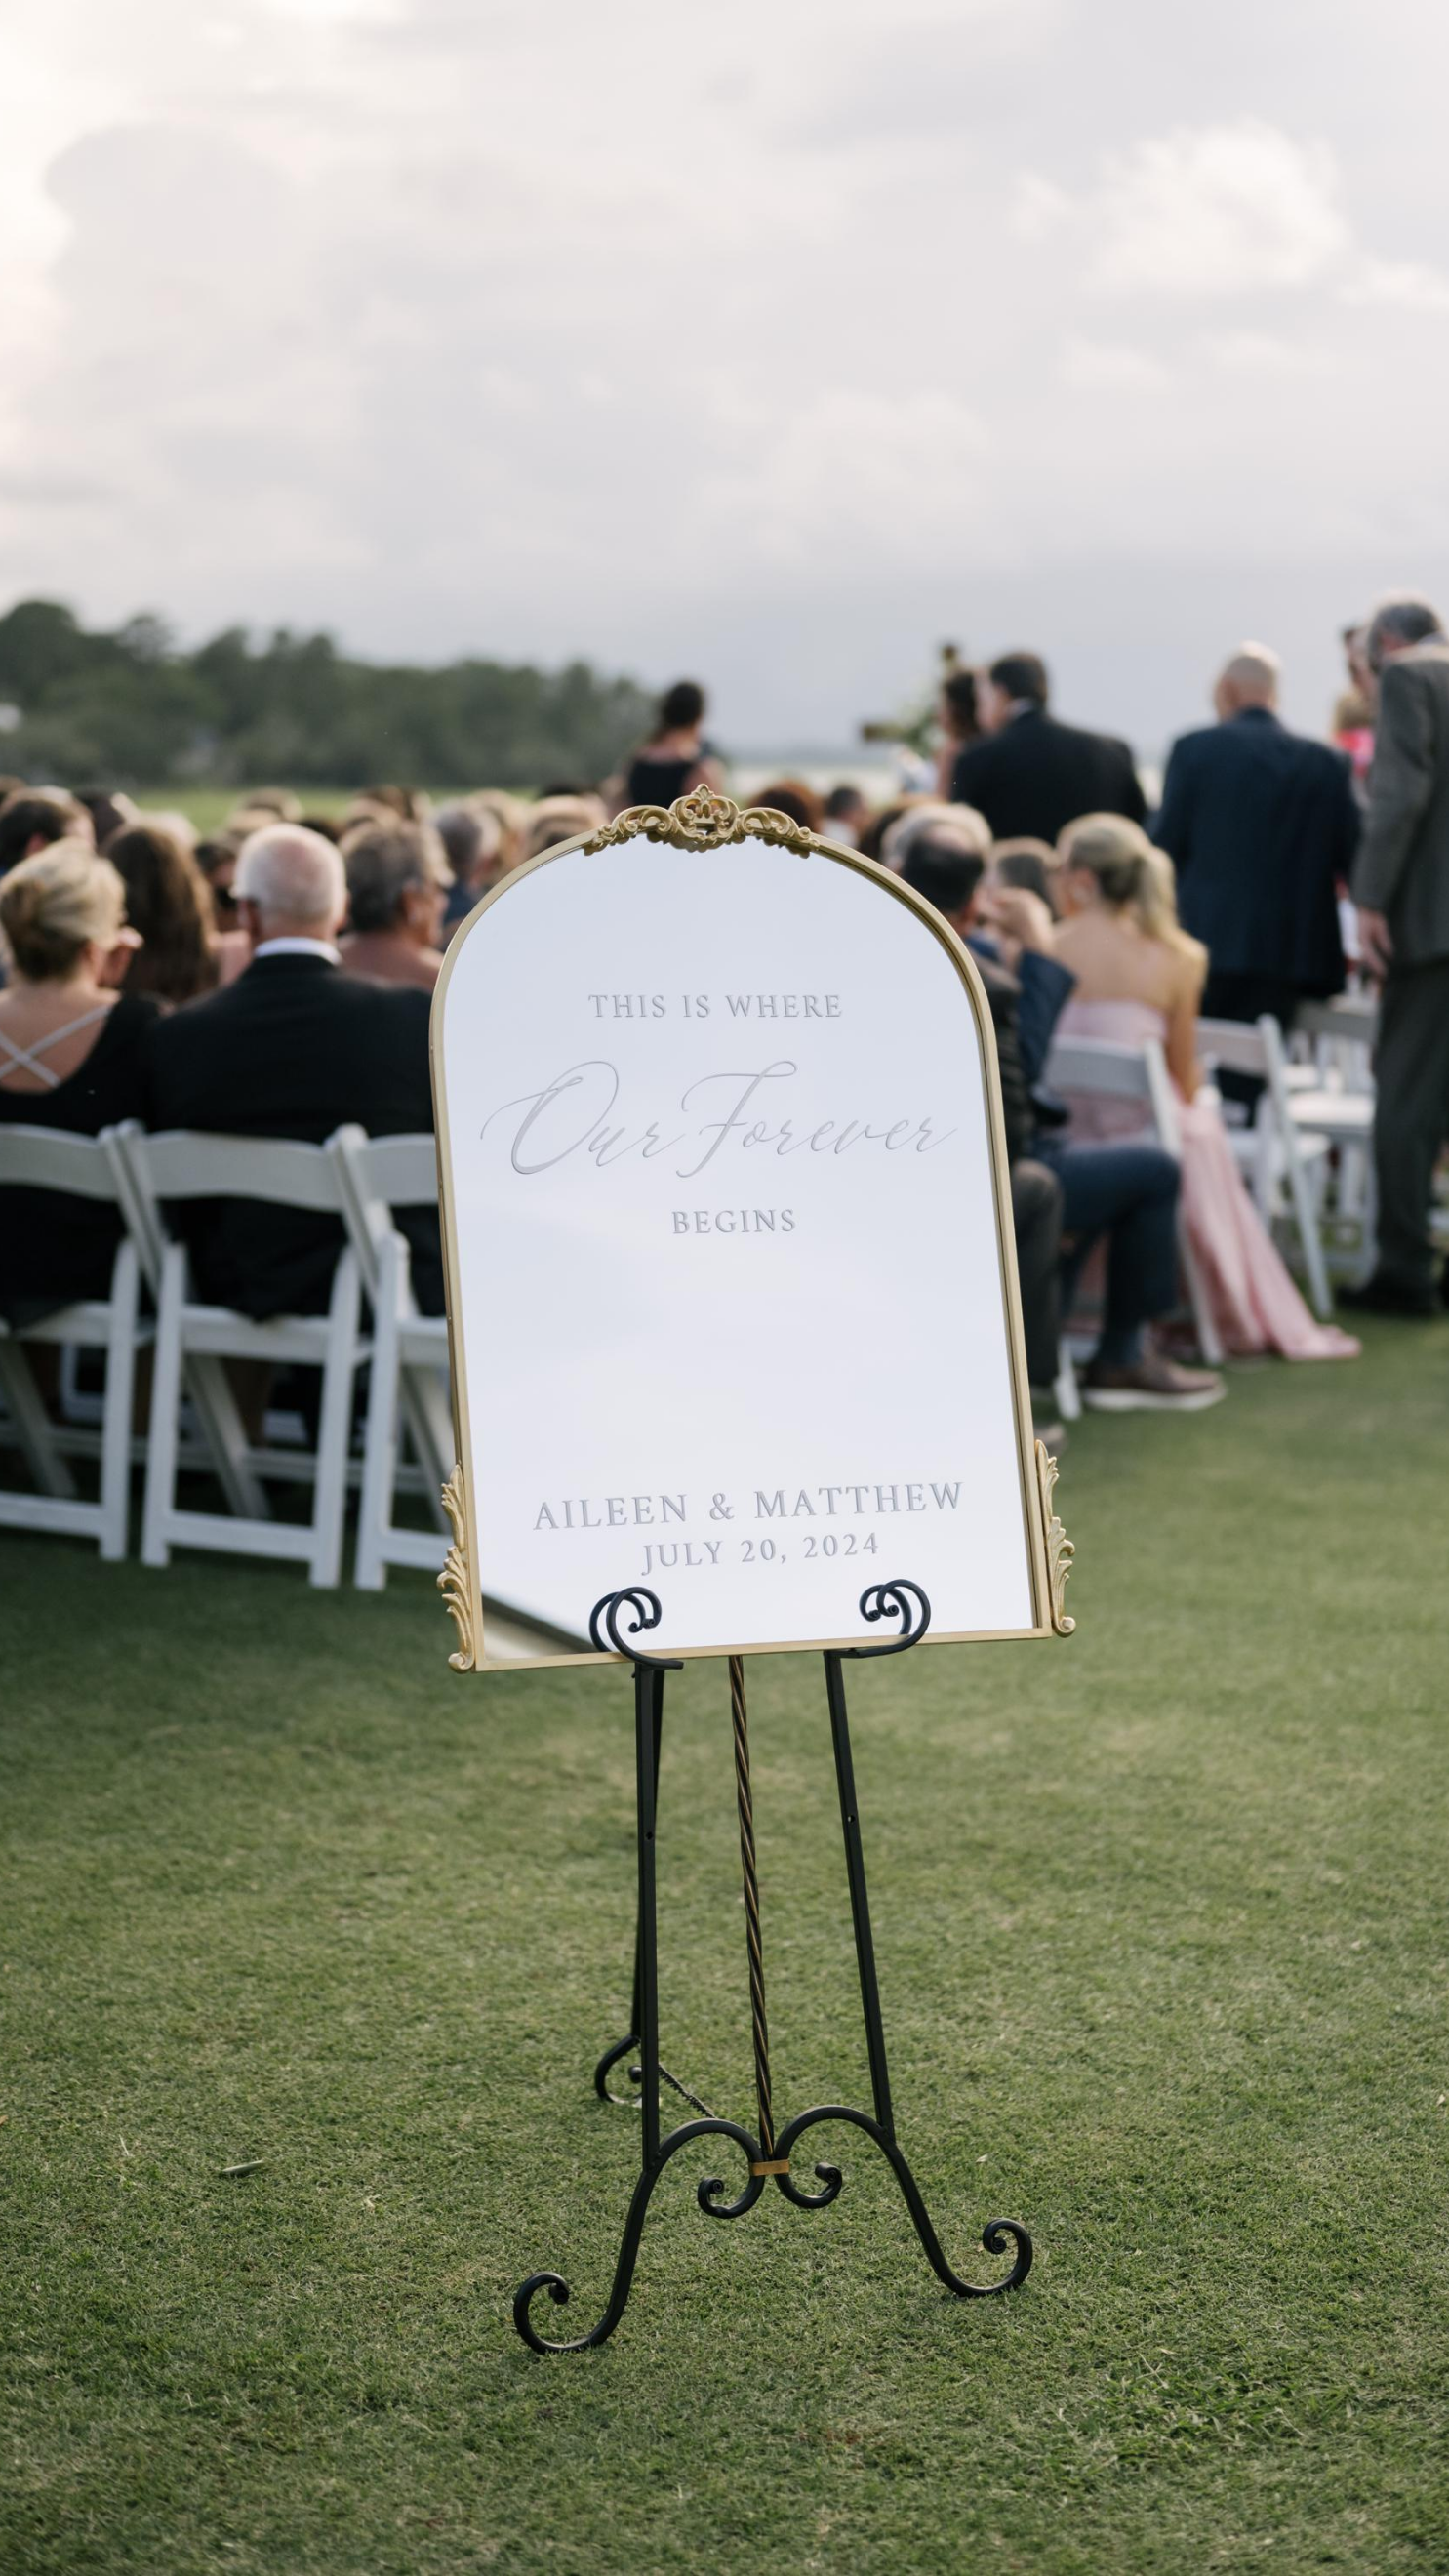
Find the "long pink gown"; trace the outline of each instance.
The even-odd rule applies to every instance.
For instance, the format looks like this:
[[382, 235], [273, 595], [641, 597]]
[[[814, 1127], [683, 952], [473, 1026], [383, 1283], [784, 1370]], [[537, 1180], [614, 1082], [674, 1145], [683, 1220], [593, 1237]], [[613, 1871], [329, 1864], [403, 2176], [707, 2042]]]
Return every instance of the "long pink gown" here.
[[[1186, 1226], [1225, 1352], [1239, 1357], [1272, 1351], [1292, 1361], [1358, 1357], [1360, 1343], [1334, 1326], [1318, 1323], [1306, 1305], [1270, 1237], [1237, 1168], [1213, 1091], [1203, 1091], [1191, 1102], [1176, 1094], [1182, 1149], [1182, 1204]], [[1152, 1006], [1133, 1000], [1091, 1001], [1072, 999], [1066, 1005], [1057, 1026], [1061, 1035], [1140, 1046], [1149, 1037], [1166, 1044], [1166, 1017]], [[1115, 1140], [1142, 1132], [1144, 1123], [1133, 1103], [1071, 1095], [1072, 1136], [1082, 1141]]]

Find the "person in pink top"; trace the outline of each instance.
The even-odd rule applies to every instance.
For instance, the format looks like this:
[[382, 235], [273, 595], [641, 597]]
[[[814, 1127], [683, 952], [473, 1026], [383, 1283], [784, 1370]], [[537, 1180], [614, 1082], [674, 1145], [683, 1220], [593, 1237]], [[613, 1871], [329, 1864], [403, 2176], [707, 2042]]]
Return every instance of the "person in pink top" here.
[[[1070, 824], [1061, 836], [1060, 898], [1064, 915], [1053, 936], [1053, 953], [1077, 980], [1057, 1026], [1063, 1035], [1133, 1044], [1152, 1038], [1161, 1042], [1180, 1105], [1183, 1213], [1225, 1350], [1236, 1356], [1271, 1352], [1296, 1360], [1352, 1358], [1361, 1348], [1354, 1338], [1316, 1321], [1301, 1298], [1238, 1172], [1213, 1088], [1205, 1086], [1197, 1055], [1198, 1012], [1208, 964], [1207, 951], [1181, 929], [1177, 919], [1172, 863], [1132, 821], [1099, 813]], [[1121, 1115], [1139, 1123], [1131, 1104], [1082, 1100], [1072, 1103], [1074, 1135], [1121, 1133]]]

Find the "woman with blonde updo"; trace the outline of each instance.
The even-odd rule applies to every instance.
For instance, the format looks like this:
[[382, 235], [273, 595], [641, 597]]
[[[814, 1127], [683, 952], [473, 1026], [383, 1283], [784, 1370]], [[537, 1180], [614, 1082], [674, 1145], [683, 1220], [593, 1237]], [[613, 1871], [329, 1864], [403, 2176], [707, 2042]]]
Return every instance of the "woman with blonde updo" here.
[[[1294, 1360], [1356, 1357], [1360, 1344], [1336, 1328], [1317, 1324], [1293, 1283], [1238, 1173], [1214, 1088], [1205, 1085], [1197, 1054], [1198, 1015], [1209, 957], [1178, 923], [1173, 865], [1134, 822], [1112, 814], [1092, 814], [1067, 825], [1060, 837], [1059, 893], [1063, 916], [1053, 934], [1053, 953], [1077, 980], [1057, 1025], [1062, 1035], [1137, 1045], [1151, 1037], [1161, 1042], [1180, 1103], [1183, 1214], [1226, 1351], [1237, 1356], [1272, 1351]], [[1141, 1123], [1126, 1103], [1080, 1099], [1073, 1103], [1072, 1135], [1086, 1141], [1123, 1135], [1119, 1112]]]
[[[12, 974], [0, 997], [0, 1122], [53, 1127], [95, 1136], [104, 1126], [147, 1113], [147, 1039], [160, 1007], [149, 995], [119, 994], [115, 988], [140, 943], [125, 927], [125, 889], [118, 872], [87, 843], [64, 839], [20, 862], [0, 882], [0, 931]], [[21, 1327], [76, 1299], [106, 1295], [121, 1224], [118, 1210], [103, 1204], [17, 1187], [0, 1190], [0, 1316]]]

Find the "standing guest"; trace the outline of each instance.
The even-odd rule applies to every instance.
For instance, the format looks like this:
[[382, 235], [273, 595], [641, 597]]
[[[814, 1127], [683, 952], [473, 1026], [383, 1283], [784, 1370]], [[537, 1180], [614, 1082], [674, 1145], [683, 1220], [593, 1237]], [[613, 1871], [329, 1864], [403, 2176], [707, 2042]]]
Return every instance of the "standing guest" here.
[[432, 819], [454, 879], [445, 906], [443, 930], [445, 934], [472, 910], [491, 884], [501, 850], [502, 832], [496, 815], [471, 803], [452, 803], [439, 809]]
[[[337, 937], [348, 908], [342, 856], [333, 844], [294, 825], [274, 824], [248, 839], [237, 866], [237, 900], [252, 948], [251, 963], [232, 985], [159, 1021], [151, 1035], [152, 1123], [219, 1133], [323, 1143], [343, 1123], [356, 1122], [374, 1136], [432, 1130], [433, 1119], [428, 1050], [429, 1000], [425, 990], [393, 987], [341, 972]], [[180, 1215], [201, 1296], [258, 1318], [289, 1312], [325, 1312], [343, 1236], [339, 1221], [329, 1216], [241, 1200], [187, 1202]], [[436, 1211], [407, 1209], [396, 1220], [411, 1244], [413, 1286], [424, 1312], [442, 1312], [441, 1252]]]
[[724, 775], [702, 732], [707, 703], [703, 690], [693, 681], [679, 681], [660, 700], [655, 730], [631, 759], [615, 810], [642, 804], [668, 807], [678, 798], [704, 783], [719, 793]]
[[829, 792], [824, 805], [824, 828], [829, 838], [844, 846], [858, 848], [861, 834], [870, 819], [870, 806], [860, 789], [848, 783], [841, 783]]
[[1049, 711], [1049, 679], [1044, 663], [1034, 652], [1014, 651], [996, 660], [976, 684], [977, 718], [987, 739], [965, 747], [955, 762], [951, 791], [953, 801], [974, 806], [986, 815], [995, 838], [1030, 837], [1054, 843], [1066, 824], [1086, 812], [1115, 812], [1141, 823], [1147, 808], [1128, 745], [1118, 739], [1060, 723]]
[[948, 671], [942, 681], [937, 711], [940, 740], [937, 756], [936, 793], [940, 801], [952, 801], [956, 765], [965, 749], [983, 739], [977, 704], [977, 673], [967, 666], [958, 666]]
[[810, 832], [818, 834], [823, 830], [824, 814], [822, 800], [804, 781], [788, 777], [765, 786], [750, 800], [751, 804], [784, 814]]
[[[1161, 1042], [1180, 1107], [1183, 1213], [1224, 1348], [1240, 1356], [1272, 1351], [1295, 1361], [1356, 1357], [1360, 1345], [1333, 1327], [1317, 1323], [1304, 1304], [1239, 1174], [1213, 1089], [1204, 1087], [1197, 1057], [1197, 1024], [1207, 953], [1177, 922], [1170, 865], [1136, 825], [1113, 815], [1083, 817], [1062, 836], [1064, 918], [1053, 934], [1053, 955], [1075, 977], [1075, 989], [1061, 1017], [1062, 1033], [1134, 1047], [1151, 1038]], [[1136, 1103], [1084, 1099], [1074, 1111], [1073, 1134], [1123, 1134], [1122, 1112], [1134, 1133], [1145, 1121]]]
[[[216, 988], [221, 972], [221, 947], [206, 879], [191, 854], [168, 833], [149, 824], [136, 824], [113, 835], [104, 855], [118, 871], [126, 889], [127, 919], [143, 943], [130, 960], [123, 987], [127, 993], [149, 993], [163, 1004], [180, 1005]], [[227, 935], [236, 951], [245, 950], [244, 934], [235, 929]], [[236, 954], [231, 969], [239, 973], [245, 956]]]
[[397, 820], [366, 825], [349, 833], [343, 845], [351, 927], [340, 943], [341, 961], [348, 974], [419, 987], [431, 993], [442, 964], [440, 941], [451, 878], [442, 841], [431, 825]]
[[[148, 1114], [147, 1042], [159, 1008], [153, 999], [113, 989], [138, 944], [125, 924], [126, 891], [118, 872], [85, 840], [59, 840], [13, 866], [0, 884], [0, 926], [12, 965], [12, 978], [0, 997], [0, 1123], [39, 1125], [95, 1136], [107, 1125]], [[28, 1324], [75, 1300], [107, 1296], [122, 1217], [113, 1205], [19, 1187], [0, 1189], [0, 1313], [12, 1326]]]
[[0, 878], [20, 861], [65, 838], [95, 845], [91, 818], [85, 806], [62, 790], [27, 788], [7, 798], [0, 808]]
[[1360, 624], [1341, 630], [1348, 684], [1334, 704], [1331, 730], [1335, 744], [1350, 760], [1356, 797], [1366, 804], [1373, 755], [1376, 706], [1376, 685], [1365, 656], [1366, 629]]
[[1211, 962], [1200, 1006], [1204, 1016], [1249, 1022], [1271, 1013], [1287, 1033], [1300, 1002], [1341, 992], [1346, 979], [1337, 908], [1337, 882], [1348, 877], [1360, 829], [1348, 763], [1338, 751], [1290, 732], [1278, 716], [1280, 664], [1262, 644], [1244, 644], [1227, 662], [1214, 687], [1217, 723], [1181, 737], [1171, 750], [1153, 839], [1175, 862], [1182, 927], [1206, 947]]
[[1362, 1288], [1343, 1292], [1344, 1304], [1407, 1317], [1434, 1312], [1434, 1277], [1429, 1222], [1434, 1167], [1449, 1127], [1449, 647], [1438, 614], [1420, 597], [1402, 596], [1383, 602], [1369, 623], [1365, 653], [1378, 684], [1379, 707], [1367, 819], [1353, 881], [1361, 956], [1382, 983], [1374, 1135], [1379, 1207], [1379, 1267]]

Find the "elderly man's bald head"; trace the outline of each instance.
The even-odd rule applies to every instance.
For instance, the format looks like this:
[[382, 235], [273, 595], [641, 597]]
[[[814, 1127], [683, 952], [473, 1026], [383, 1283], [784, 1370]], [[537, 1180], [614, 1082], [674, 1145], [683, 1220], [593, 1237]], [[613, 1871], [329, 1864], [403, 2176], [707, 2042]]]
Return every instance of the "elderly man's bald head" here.
[[308, 936], [328, 940], [341, 926], [347, 912], [347, 885], [343, 861], [337, 846], [321, 834], [287, 822], [254, 831], [244, 843], [238, 856], [233, 890], [238, 904], [252, 908], [254, 937]]
[[1282, 668], [1278, 656], [1268, 647], [1255, 643], [1244, 643], [1230, 658], [1219, 677], [1214, 692], [1214, 704], [1220, 717], [1225, 718], [1250, 707], [1276, 707]]

